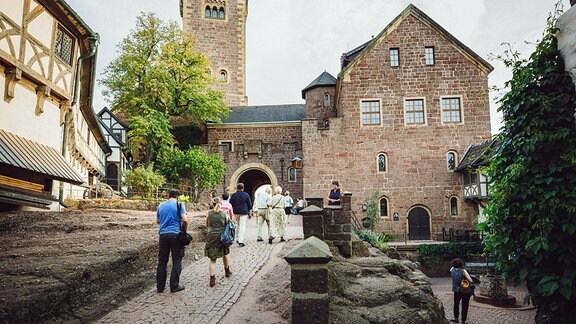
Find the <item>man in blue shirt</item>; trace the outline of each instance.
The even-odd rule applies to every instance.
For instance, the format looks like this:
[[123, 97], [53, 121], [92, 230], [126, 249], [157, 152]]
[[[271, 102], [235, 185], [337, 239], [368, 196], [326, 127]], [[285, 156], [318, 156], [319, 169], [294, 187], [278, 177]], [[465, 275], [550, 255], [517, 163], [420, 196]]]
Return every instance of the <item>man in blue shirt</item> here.
[[251, 199], [249, 194], [243, 191], [244, 189], [244, 183], [237, 183], [237, 190], [230, 198], [230, 204], [232, 205], [235, 216], [238, 220], [238, 242], [240, 247], [244, 247], [245, 234], [246, 224], [249, 212], [252, 208], [252, 204]]
[[172, 269], [170, 277], [170, 289], [172, 293], [184, 290], [184, 286], [179, 285], [179, 279], [182, 268], [182, 259], [184, 255], [184, 246], [178, 241], [177, 237], [181, 230], [186, 231], [188, 224], [187, 215], [185, 205], [178, 202], [178, 198], [180, 194], [179, 190], [171, 189], [169, 192], [169, 199], [158, 206], [157, 211], [157, 222], [159, 225], [159, 248], [157, 272], [157, 292], [160, 293], [164, 292], [167, 275], [167, 264], [171, 252], [172, 255]]

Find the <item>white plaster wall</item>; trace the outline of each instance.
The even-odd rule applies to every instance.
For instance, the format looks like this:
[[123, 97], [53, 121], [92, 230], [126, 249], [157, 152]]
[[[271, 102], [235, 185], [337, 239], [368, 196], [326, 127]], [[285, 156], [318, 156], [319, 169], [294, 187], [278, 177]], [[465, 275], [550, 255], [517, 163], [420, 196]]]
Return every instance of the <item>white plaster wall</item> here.
[[565, 12], [559, 19], [556, 26], [559, 28], [558, 36], [559, 48], [565, 62], [566, 70], [570, 72], [574, 81], [576, 82], [576, 5]]
[[[62, 130], [59, 124], [59, 116], [60, 112], [58, 107], [48, 100], [45, 101], [44, 108], [44, 112], [38, 116], [35, 114], [35, 110], [37, 97], [35, 93], [24, 87], [20, 84], [16, 84], [15, 89], [15, 97], [8, 104], [0, 97], [0, 128], [33, 141], [53, 147], [59, 151], [61, 147]], [[0, 89], [4, 89], [5, 80], [3, 74], [0, 77]]]
[[7, 16], [19, 26], [21, 26], [22, 22], [23, 10], [23, 0], [4, 0], [0, 2], [0, 12], [4, 13]]
[[38, 40], [42, 44], [48, 48], [52, 48], [51, 44], [52, 42], [53, 29], [55, 20], [48, 12], [45, 11], [36, 18], [28, 24], [28, 33]]

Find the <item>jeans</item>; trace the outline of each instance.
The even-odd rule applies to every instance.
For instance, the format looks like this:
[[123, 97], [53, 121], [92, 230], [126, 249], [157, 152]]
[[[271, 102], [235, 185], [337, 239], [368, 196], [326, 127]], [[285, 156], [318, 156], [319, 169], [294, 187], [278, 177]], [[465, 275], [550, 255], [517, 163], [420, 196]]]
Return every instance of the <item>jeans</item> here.
[[170, 254], [172, 254], [172, 268], [170, 278], [170, 289], [173, 290], [179, 286], [179, 279], [182, 268], [182, 259], [184, 255], [184, 248], [178, 240], [177, 238], [177, 234], [161, 234], [159, 238], [159, 248], [158, 259], [157, 274], [156, 278], [157, 282], [157, 291], [163, 291], [165, 287], [167, 276], [167, 265]]
[[469, 305], [469, 302], [472, 295], [470, 294], [458, 292], [454, 292], [454, 306], [453, 310], [455, 319], [458, 319], [459, 315], [459, 305], [461, 300], [462, 302], [462, 322], [466, 322]]
[[244, 243], [245, 237], [246, 226], [248, 215], [235, 215], [238, 219], [238, 232], [237, 239], [238, 243]]

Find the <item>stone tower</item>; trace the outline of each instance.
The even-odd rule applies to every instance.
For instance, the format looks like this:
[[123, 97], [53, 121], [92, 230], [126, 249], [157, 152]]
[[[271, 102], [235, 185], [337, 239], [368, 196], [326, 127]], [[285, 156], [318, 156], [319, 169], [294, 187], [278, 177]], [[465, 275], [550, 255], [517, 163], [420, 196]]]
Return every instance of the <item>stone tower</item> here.
[[184, 31], [193, 33], [197, 40], [198, 48], [209, 56], [211, 63], [210, 69], [213, 76], [218, 80], [217, 89], [224, 92], [226, 103], [230, 106], [240, 106], [247, 105], [246, 88], [246, 22], [248, 10], [248, 0], [179, 0]]

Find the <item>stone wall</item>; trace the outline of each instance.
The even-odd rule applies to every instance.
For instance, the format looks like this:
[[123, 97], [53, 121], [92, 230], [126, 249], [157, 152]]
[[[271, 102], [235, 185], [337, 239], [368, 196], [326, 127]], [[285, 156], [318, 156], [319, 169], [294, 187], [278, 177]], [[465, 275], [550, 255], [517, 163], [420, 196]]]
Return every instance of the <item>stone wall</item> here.
[[300, 211], [303, 218], [303, 231], [305, 239], [312, 237], [316, 237], [329, 243], [337, 247], [341, 255], [348, 257], [352, 257], [352, 240], [351, 205], [350, 205], [352, 194], [346, 192], [341, 199], [342, 205], [336, 206], [323, 206], [323, 198], [306, 197], [308, 207]]
[[[301, 147], [302, 139], [301, 125], [294, 126], [293, 124], [284, 126], [250, 127], [218, 127], [210, 128], [208, 135], [208, 146], [205, 148], [211, 152], [219, 152], [226, 164], [226, 179], [219, 190], [223, 190], [231, 184], [233, 176], [239, 169], [248, 165], [252, 165], [257, 169], [269, 172], [268, 176], [273, 176], [284, 190], [288, 190], [294, 200], [302, 196], [302, 169], [296, 169], [296, 182], [290, 182], [288, 176], [288, 169], [292, 158], [302, 155]], [[233, 152], [228, 152], [225, 146], [218, 145], [219, 141], [232, 141], [234, 145]], [[259, 153], [248, 153], [255, 147]], [[247, 148], [248, 144], [253, 148]], [[283, 164], [280, 159], [284, 159]]]
[[[303, 149], [305, 163], [304, 182], [304, 196], [327, 196], [332, 179], [340, 180], [343, 190], [354, 192], [351, 209], [362, 219], [361, 204], [377, 190], [389, 201], [388, 216], [377, 223], [377, 230], [392, 233], [401, 241], [408, 232], [408, 213], [415, 207], [423, 207], [431, 217], [429, 226], [432, 240], [441, 238], [442, 228], [471, 229], [479, 215], [474, 205], [463, 200], [461, 176], [447, 169], [447, 152], [454, 149], [460, 160], [470, 145], [490, 139], [490, 118], [487, 76], [488, 70], [432, 28], [413, 16], [409, 16], [390, 30], [386, 37], [376, 40], [374, 46], [347, 72], [340, 75], [337, 103], [338, 117], [330, 119], [330, 130], [318, 130], [316, 119], [305, 120], [302, 125]], [[405, 98], [424, 98], [426, 123], [418, 126], [405, 125], [404, 102]], [[463, 122], [455, 124], [442, 123], [441, 97], [457, 97], [461, 98]], [[361, 126], [360, 102], [367, 99], [378, 100], [381, 105], [381, 124], [377, 126]], [[400, 68], [391, 68], [389, 62], [389, 48], [400, 48]], [[424, 46], [435, 46], [435, 65], [427, 66], [424, 61]], [[387, 172], [377, 172], [377, 155], [384, 152], [388, 159]], [[451, 197], [458, 197], [458, 215], [451, 216], [449, 202]], [[398, 212], [399, 220], [394, 222], [392, 214]]]
[[[212, 75], [219, 79], [220, 71], [224, 69], [227, 73], [227, 80], [217, 82], [216, 89], [224, 92], [226, 101], [229, 106], [247, 105], [245, 72], [246, 58], [246, 52], [245, 48], [246, 36], [245, 28], [248, 11], [247, 0], [218, 1], [210, 0], [183, 0], [183, 27], [184, 31], [193, 33], [197, 41], [195, 46], [202, 52], [207, 54], [212, 64], [211, 69]], [[225, 7], [225, 19], [204, 18], [204, 9], [208, 6]]]

